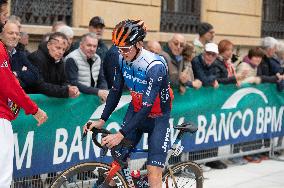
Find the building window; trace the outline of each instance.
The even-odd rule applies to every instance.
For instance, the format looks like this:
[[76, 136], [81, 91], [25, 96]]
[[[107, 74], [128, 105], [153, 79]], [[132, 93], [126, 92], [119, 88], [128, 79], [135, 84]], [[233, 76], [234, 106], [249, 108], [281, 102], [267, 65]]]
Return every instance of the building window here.
[[68, 25], [72, 25], [72, 18], [73, 0], [18, 0], [11, 0], [11, 15], [15, 15], [21, 18], [22, 24], [46, 25], [51, 25], [56, 21], [65, 21]]
[[271, 36], [277, 38], [284, 38], [284, 0], [263, 0], [262, 20], [262, 35], [263, 37], [267, 36]]
[[189, 33], [197, 33], [197, 29], [198, 25], [200, 22], [200, 0], [162, 0], [161, 16], [161, 20], [160, 29], [163, 32], [168, 32]]

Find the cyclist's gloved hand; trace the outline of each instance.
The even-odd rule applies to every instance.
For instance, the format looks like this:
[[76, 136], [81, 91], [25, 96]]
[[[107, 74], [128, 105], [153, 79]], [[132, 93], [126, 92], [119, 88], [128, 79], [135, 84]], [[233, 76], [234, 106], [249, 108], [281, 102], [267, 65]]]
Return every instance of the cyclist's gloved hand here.
[[93, 127], [100, 129], [102, 128], [105, 123], [105, 121], [101, 119], [94, 121], [90, 121], [83, 126], [83, 133], [88, 133], [86, 132], [92, 130], [92, 128], [95, 128]]
[[114, 134], [110, 134], [105, 137], [102, 138], [102, 145], [105, 145], [109, 148], [111, 148], [117, 145], [123, 140], [124, 136], [119, 132], [118, 132]]

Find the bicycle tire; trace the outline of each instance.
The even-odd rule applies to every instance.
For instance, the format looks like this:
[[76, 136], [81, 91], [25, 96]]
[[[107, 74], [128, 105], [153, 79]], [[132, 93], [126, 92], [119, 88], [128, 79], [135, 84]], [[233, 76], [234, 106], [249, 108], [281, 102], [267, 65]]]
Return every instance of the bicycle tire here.
[[[187, 188], [191, 187], [202, 188], [203, 186], [203, 175], [202, 170], [199, 166], [199, 165], [193, 162], [187, 161], [189, 162], [181, 162], [170, 167], [163, 173], [163, 187], [174, 188], [180, 188], [182, 187]], [[174, 178], [172, 176], [170, 170], [172, 171]], [[177, 187], [175, 185], [174, 181], [176, 181]]]
[[[50, 186], [50, 188], [78, 188], [76, 187], [85, 188], [90, 188], [99, 187], [100, 183], [102, 183], [104, 179], [102, 180], [106, 174], [106, 173], [110, 171], [111, 167], [109, 164], [96, 162], [85, 162], [87, 163], [82, 163], [69, 168], [60, 174], [53, 182]], [[121, 188], [128, 188], [127, 183], [123, 176], [122, 176], [120, 172], [117, 172], [114, 177], [113, 179], [118, 187]], [[74, 182], [74, 178], [77, 179], [79, 178], [79, 183]]]

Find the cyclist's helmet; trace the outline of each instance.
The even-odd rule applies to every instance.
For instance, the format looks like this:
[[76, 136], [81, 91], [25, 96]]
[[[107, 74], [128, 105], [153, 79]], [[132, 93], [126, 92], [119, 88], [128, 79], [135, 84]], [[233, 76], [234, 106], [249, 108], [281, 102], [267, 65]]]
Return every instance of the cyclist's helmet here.
[[133, 45], [140, 41], [143, 41], [146, 35], [146, 28], [143, 20], [125, 20], [116, 25], [116, 26], [113, 31], [112, 36], [112, 41], [115, 46], [120, 47], [128, 46]]

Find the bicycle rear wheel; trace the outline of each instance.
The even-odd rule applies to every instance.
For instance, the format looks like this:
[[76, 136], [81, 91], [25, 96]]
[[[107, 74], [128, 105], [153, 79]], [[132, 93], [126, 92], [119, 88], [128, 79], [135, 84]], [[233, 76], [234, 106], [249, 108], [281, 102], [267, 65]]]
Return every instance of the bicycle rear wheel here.
[[[99, 188], [101, 184], [104, 180], [111, 168], [112, 167], [107, 164], [103, 163], [98, 163], [95, 162], [91, 163], [84, 163], [76, 165], [66, 170], [59, 175], [50, 186], [52, 188]], [[125, 180], [122, 175], [118, 172], [117, 172], [113, 178], [115, 182], [117, 187], [122, 188], [127, 188], [127, 184]]]
[[201, 169], [196, 163], [190, 162], [181, 162], [170, 167], [164, 172], [163, 177], [163, 187], [170, 188], [183, 188], [181, 187], [188, 188], [194, 188], [194, 187], [198, 188], [202, 188], [203, 186], [203, 174]]

